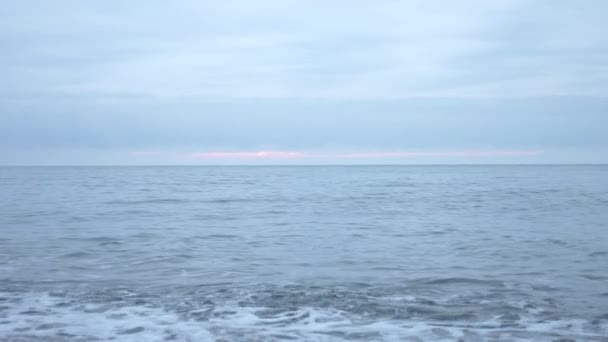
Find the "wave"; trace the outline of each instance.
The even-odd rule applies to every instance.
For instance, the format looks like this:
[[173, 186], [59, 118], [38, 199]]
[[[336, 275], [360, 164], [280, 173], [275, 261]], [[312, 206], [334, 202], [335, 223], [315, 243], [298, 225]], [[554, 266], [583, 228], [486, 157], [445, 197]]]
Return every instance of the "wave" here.
[[477, 341], [494, 340], [537, 341], [571, 340], [605, 341], [608, 330], [608, 317], [585, 318], [559, 315], [538, 303], [524, 302], [499, 302], [467, 295], [447, 298], [405, 294], [405, 288], [379, 288], [371, 286], [268, 286], [244, 288], [226, 287], [231, 284], [220, 284], [210, 287], [179, 288], [159, 293], [139, 292], [125, 288], [77, 292], [71, 291], [23, 291], [6, 289], [0, 293], [0, 308], [3, 321], [0, 327], [0, 335], [9, 340], [30, 341], [45, 340], [113, 340], [117, 341], [146, 340], [209, 341], [223, 340], [234, 341], [273, 341], [294, 340], [317, 341], [420, 341], [447, 340]]
[[154, 198], [152, 199], [122, 200], [117, 200], [107, 201], [103, 203], [106, 205], [139, 205], [162, 204], [177, 204], [196, 203], [219, 204], [241, 203], [250, 202], [257, 202], [264, 201], [263, 199], [253, 198], [226, 198], [204, 199], [200, 199], [192, 200], [194, 199], [174, 198]]
[[187, 203], [190, 201], [185, 199], [169, 198], [156, 198], [158, 199], [136, 200], [114, 200], [105, 202], [104, 204], [109, 205], [136, 205], [157, 204], [180, 204]]

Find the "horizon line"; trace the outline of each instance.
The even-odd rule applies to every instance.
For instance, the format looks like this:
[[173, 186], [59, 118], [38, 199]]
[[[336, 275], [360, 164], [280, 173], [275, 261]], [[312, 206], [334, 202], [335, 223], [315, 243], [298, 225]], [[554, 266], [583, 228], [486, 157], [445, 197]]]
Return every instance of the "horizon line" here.
[[313, 164], [265, 164], [261, 163], [255, 164], [164, 164], [20, 164], [22, 165], [12, 164], [0, 165], [0, 167], [224, 167], [228, 166], [235, 167], [307, 167], [330, 166], [352, 167], [369, 166], [461, 166], [608, 166], [608, 162], [594, 163], [535, 163], [530, 163], [415, 163], [394, 163], [378, 164], [371, 163], [349, 164], [330, 163], [326, 164], [321, 164], [317, 163]]

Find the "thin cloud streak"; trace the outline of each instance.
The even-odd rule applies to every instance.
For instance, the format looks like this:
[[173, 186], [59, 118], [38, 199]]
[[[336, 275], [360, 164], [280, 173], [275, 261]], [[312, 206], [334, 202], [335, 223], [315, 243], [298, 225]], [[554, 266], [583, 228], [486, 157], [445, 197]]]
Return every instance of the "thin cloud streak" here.
[[198, 159], [202, 160], [225, 159], [319, 159], [381, 159], [404, 158], [431, 157], [460, 158], [483, 158], [539, 156], [544, 152], [540, 150], [462, 150], [460, 151], [388, 151], [366, 152], [344, 153], [325, 153], [290, 151], [248, 151], [226, 152], [204, 152], [198, 153], [180, 154], [179, 157], [185, 159]]

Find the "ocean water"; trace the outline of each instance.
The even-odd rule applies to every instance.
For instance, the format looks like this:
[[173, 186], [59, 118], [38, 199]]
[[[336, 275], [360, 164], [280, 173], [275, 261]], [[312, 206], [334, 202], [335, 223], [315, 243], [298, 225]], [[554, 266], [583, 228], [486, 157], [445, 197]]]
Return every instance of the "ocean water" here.
[[608, 166], [308, 166], [296, 167], [0, 167], [0, 341], [494, 341], [608, 341]]

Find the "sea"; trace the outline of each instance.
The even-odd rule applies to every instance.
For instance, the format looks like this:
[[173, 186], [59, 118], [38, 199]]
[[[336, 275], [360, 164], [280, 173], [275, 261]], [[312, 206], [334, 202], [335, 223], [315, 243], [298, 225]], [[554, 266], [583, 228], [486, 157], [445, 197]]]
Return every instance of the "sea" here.
[[608, 341], [608, 166], [594, 165], [547, 166], [517, 165], [509, 166], [203, 166], [113, 167], [0, 167], [0, 341], [490, 341]]

